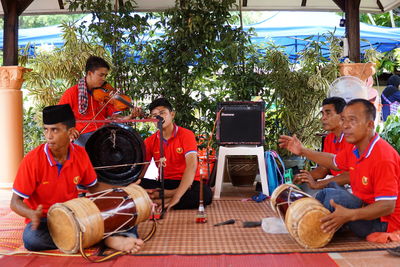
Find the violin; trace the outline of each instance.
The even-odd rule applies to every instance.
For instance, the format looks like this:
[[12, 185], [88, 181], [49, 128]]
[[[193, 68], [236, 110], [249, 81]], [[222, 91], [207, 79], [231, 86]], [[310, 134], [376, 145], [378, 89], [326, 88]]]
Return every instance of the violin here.
[[128, 108], [134, 108], [133, 103], [132, 105], [132, 100], [129, 96], [121, 94], [118, 94], [116, 91], [109, 83], [105, 82], [101, 87], [94, 88], [93, 91], [93, 96], [95, 100], [101, 103], [103, 103], [108, 102], [112, 104], [117, 111], [122, 111], [127, 109]]

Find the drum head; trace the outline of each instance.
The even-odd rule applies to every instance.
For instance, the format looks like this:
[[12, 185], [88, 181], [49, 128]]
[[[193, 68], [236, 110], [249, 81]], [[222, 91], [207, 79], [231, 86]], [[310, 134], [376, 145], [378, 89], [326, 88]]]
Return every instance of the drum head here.
[[324, 233], [321, 228], [321, 219], [331, 213], [317, 200], [313, 198], [302, 198], [292, 203], [289, 207], [286, 214], [285, 221], [288, 231], [299, 244], [306, 248], [319, 248], [325, 246], [331, 239], [334, 233]]
[[[139, 134], [131, 127], [119, 124], [109, 124], [97, 130], [88, 140], [85, 147], [86, 150], [94, 167], [100, 167], [139, 163], [143, 163], [145, 156], [145, 149], [143, 141]], [[109, 184], [124, 186], [136, 181], [139, 177], [144, 168], [144, 165], [139, 165], [135, 166], [115, 167], [104, 169], [97, 169], [96, 171], [99, 181]]]

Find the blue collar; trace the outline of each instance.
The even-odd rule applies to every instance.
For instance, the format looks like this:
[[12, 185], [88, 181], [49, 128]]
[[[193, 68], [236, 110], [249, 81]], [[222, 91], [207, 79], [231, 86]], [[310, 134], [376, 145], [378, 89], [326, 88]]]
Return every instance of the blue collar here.
[[372, 151], [376, 143], [379, 141], [380, 137], [376, 132], [374, 136], [371, 140], [367, 148], [364, 152], [363, 155], [361, 155], [356, 147], [354, 147], [353, 152], [357, 158], [357, 159], [368, 158]]

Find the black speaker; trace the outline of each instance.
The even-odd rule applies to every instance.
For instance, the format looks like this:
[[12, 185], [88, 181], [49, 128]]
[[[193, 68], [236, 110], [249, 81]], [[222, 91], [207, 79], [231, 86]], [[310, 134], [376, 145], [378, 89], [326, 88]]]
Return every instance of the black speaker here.
[[265, 102], [257, 102], [245, 101], [241, 102], [233, 101], [231, 102], [226, 102], [218, 103], [217, 110], [219, 113], [217, 125], [217, 142], [221, 145], [239, 144], [258, 145], [264, 145], [265, 112]]

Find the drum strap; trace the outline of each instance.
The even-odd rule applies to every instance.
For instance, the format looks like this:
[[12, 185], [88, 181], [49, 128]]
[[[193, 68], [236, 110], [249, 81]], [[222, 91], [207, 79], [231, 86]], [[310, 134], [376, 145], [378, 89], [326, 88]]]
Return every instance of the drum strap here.
[[[93, 263], [98, 263], [106, 261], [118, 256], [126, 255], [127, 253], [123, 251], [117, 251], [109, 255], [105, 256], [101, 258], [95, 257], [98, 259], [93, 259], [91, 256], [93, 255], [88, 255], [84, 252], [83, 245], [83, 234], [81, 230], [79, 233], [79, 250], [82, 257], [89, 261]], [[154, 222], [150, 231], [145, 237], [142, 241], [146, 242], [152, 238], [156, 231], [157, 226], [157, 222], [154, 218], [154, 215], [152, 221]]]

